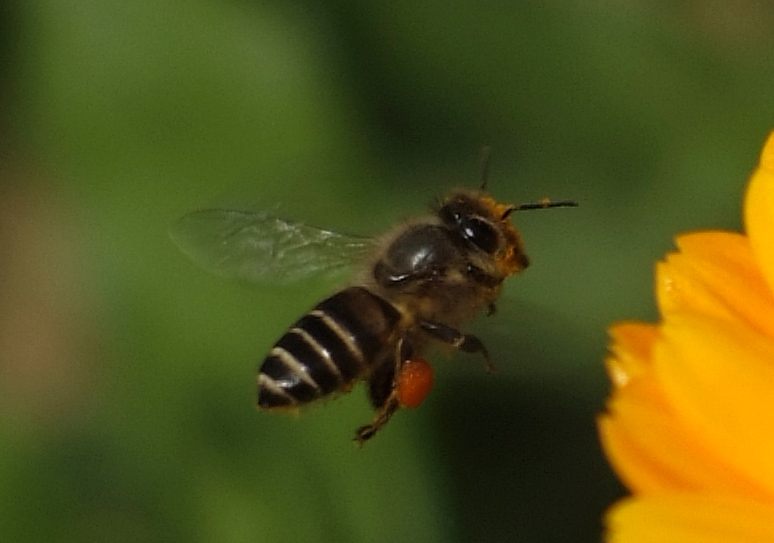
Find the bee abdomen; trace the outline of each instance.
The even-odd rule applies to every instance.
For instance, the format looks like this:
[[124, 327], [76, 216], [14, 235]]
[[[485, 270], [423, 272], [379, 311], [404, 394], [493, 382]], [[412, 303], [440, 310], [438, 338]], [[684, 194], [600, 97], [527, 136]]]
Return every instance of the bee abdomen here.
[[346, 388], [369, 369], [378, 355], [390, 341], [400, 320], [400, 314], [391, 304], [362, 287], [350, 287], [326, 299], [301, 319], [280, 339], [264, 360], [258, 378], [258, 406], [264, 408], [290, 407], [309, 402], [337, 390]]

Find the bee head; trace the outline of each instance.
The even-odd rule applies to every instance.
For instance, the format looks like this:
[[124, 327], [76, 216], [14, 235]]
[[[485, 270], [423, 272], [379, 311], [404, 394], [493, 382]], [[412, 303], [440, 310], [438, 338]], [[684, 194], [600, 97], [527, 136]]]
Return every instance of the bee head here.
[[485, 146], [482, 151], [482, 167], [480, 188], [476, 191], [460, 190], [454, 192], [440, 203], [436, 211], [443, 224], [457, 232], [462, 240], [470, 246], [494, 259], [495, 266], [504, 277], [526, 268], [530, 263], [525, 253], [519, 232], [510, 222], [510, 216], [514, 211], [558, 207], [573, 207], [578, 205], [576, 201], [565, 200], [555, 201], [544, 199], [537, 202], [516, 205], [499, 203], [486, 193], [489, 168], [490, 150]]
[[510, 223], [509, 216], [515, 207], [508, 204], [501, 204], [482, 192], [458, 191], [453, 193], [442, 202], [438, 210], [438, 215], [444, 225], [458, 233], [461, 239], [474, 248], [493, 258], [504, 275], [509, 275], [525, 268], [528, 264], [519, 233]]

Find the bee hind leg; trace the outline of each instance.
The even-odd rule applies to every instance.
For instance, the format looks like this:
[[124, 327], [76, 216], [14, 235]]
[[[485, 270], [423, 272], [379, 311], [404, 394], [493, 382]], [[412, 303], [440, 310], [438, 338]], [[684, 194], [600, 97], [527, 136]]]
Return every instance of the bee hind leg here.
[[467, 353], [479, 353], [484, 357], [487, 371], [491, 373], [496, 369], [490, 360], [489, 353], [479, 338], [472, 334], [465, 334], [450, 326], [438, 322], [430, 321], [420, 321], [419, 326], [427, 333], [433, 337], [455, 348]]
[[359, 445], [362, 446], [364, 442], [371, 438], [389, 421], [392, 416], [399, 408], [399, 403], [396, 396], [392, 393], [384, 405], [382, 405], [373, 421], [369, 424], [362, 426], [356, 430], [354, 441]]
[[370, 424], [362, 426], [356, 430], [354, 441], [360, 445], [375, 435], [390, 419], [400, 406], [397, 396], [395, 378], [404, 362], [411, 357], [412, 351], [409, 341], [401, 340], [398, 344], [393, 355], [386, 358], [381, 364], [376, 367], [369, 377], [368, 382], [368, 388], [369, 398], [376, 412], [374, 419]]

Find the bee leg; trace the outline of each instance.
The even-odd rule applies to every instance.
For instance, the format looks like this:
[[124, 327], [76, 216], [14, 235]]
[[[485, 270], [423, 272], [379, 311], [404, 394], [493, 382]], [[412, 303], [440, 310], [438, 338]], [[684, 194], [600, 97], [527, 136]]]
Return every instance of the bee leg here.
[[374, 436], [380, 428], [382, 428], [399, 408], [399, 403], [395, 394], [391, 394], [385, 403], [379, 410], [376, 416], [372, 422], [357, 429], [354, 440], [358, 445], [362, 446], [364, 442]]
[[394, 386], [394, 379], [396, 374], [396, 370], [392, 355], [374, 369], [368, 378], [367, 385], [367, 389], [369, 400], [375, 411], [378, 411], [387, 402]]
[[487, 306], [487, 316], [490, 316], [495, 314], [497, 309], [496, 304], [493, 302], [489, 302]]
[[495, 371], [495, 366], [491, 363], [488, 351], [478, 337], [472, 334], [464, 334], [452, 327], [441, 323], [430, 321], [420, 321], [419, 326], [431, 336], [460, 350], [467, 353], [481, 353], [485, 360], [487, 372], [491, 372]]
[[395, 378], [404, 362], [410, 358], [412, 351], [410, 344], [406, 341], [400, 340], [397, 346], [393, 357], [389, 357], [373, 371], [368, 382], [370, 400], [377, 412], [372, 422], [357, 429], [354, 440], [359, 446], [375, 435], [377, 431], [385, 425], [399, 408], [399, 404], [396, 391]]

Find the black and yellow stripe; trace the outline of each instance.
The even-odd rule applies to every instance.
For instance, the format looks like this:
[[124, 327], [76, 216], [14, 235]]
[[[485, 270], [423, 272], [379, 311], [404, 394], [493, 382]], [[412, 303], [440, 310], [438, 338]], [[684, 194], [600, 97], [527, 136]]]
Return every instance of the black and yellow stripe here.
[[326, 299], [301, 319], [279, 340], [264, 360], [258, 376], [258, 405], [262, 408], [276, 408], [297, 406], [350, 386], [352, 382], [367, 372], [381, 352], [390, 341], [400, 320], [400, 313], [388, 302], [363, 287], [350, 287]]

